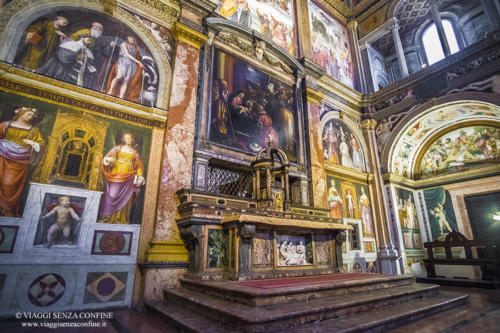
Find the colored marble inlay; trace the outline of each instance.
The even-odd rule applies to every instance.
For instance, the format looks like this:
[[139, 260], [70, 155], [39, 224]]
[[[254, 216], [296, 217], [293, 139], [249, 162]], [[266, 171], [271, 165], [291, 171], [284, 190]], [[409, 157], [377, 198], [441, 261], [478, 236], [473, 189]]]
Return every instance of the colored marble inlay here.
[[53, 273], [49, 273], [40, 276], [35, 279], [31, 284], [28, 290], [28, 298], [32, 304], [41, 307], [45, 307], [54, 304], [61, 299], [65, 291], [66, 287], [66, 282], [63, 277], [57, 274]]
[[212, 229], [208, 231], [208, 257], [207, 255], [208, 266], [212, 268], [226, 266], [227, 262], [227, 255], [228, 235], [221, 230]]
[[108, 231], [96, 230], [94, 236], [92, 248], [92, 255], [130, 255], [132, 242], [132, 232], [120, 232]]
[[12, 253], [14, 249], [16, 239], [19, 228], [18, 226], [0, 226], [0, 253]]
[[126, 285], [128, 276], [128, 272], [88, 272], [83, 304], [94, 303], [99, 303], [108, 302], [123, 301], [125, 298]]

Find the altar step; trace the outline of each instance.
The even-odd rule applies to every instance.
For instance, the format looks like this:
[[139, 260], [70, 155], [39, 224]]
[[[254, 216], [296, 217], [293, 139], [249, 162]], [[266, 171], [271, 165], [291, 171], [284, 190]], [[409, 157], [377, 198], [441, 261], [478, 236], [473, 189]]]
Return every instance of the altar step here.
[[[368, 283], [366, 279], [339, 283], [334, 289], [332, 284], [306, 285], [272, 289], [252, 288], [228, 281], [195, 282], [183, 280], [181, 288], [165, 289], [165, 301], [147, 303], [148, 309], [163, 316], [171, 324], [175, 325], [183, 332], [276, 332], [280, 331], [293, 332], [324, 332], [376, 330], [393, 327], [410, 319], [414, 320], [462, 304], [467, 296], [439, 292], [439, 286], [415, 283], [411, 278], [377, 277], [376, 282]], [[253, 296], [253, 302], [241, 302], [245, 294]], [[266, 301], [273, 300], [266, 305], [258, 305], [259, 294]], [[229, 289], [236, 291], [235, 285], [241, 287], [235, 298], [231, 296]], [[202, 285], [206, 285], [205, 291], [200, 290]], [[326, 296], [322, 295], [321, 286], [325, 292]], [[404, 284], [394, 285], [395, 281]], [[333, 289], [338, 294], [331, 294]], [[314, 295], [310, 289], [315, 288]], [[281, 297], [275, 292], [281, 292]]]

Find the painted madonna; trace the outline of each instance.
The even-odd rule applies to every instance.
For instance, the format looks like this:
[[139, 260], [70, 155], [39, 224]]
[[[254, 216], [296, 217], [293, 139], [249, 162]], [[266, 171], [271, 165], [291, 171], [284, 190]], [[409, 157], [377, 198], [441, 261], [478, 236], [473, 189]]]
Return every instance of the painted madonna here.
[[114, 147], [107, 153], [103, 159], [103, 170], [106, 180], [106, 184], [100, 211], [100, 222], [116, 224], [129, 224], [132, 210], [140, 191], [141, 186], [145, 185], [144, 171], [144, 167], [141, 161], [139, 153], [136, 149], [134, 136], [129, 133], [124, 133], [121, 138], [122, 144]]
[[12, 48], [16, 47], [7, 58], [21, 68], [63, 81], [145, 105], [154, 106], [156, 102], [158, 83], [158, 72], [156, 64], [151, 55], [144, 45], [127, 26], [101, 13], [79, 8], [58, 11], [56, 15], [45, 15], [21, 24], [16, 35], [17, 41], [13, 44]]
[[0, 123], [0, 216], [20, 217], [19, 209], [21, 196], [26, 182], [30, 165], [35, 163], [42, 148], [45, 142], [38, 129], [34, 124], [36, 119], [40, 114], [37, 109], [28, 107], [20, 107], [14, 111], [13, 119]]

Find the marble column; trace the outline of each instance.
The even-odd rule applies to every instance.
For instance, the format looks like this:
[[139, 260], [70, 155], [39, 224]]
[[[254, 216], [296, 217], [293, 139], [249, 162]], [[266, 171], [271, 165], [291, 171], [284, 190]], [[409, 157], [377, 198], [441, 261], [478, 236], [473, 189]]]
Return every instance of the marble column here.
[[356, 64], [358, 75], [357, 74], [358, 80], [358, 88], [364, 93], [368, 93], [368, 86], [364, 69], [362, 56], [360, 50], [358, 36], [357, 32], [358, 28], [358, 23], [355, 19], [348, 22], [349, 39], [352, 47], [351, 47], [354, 60]]
[[399, 33], [399, 26], [398, 22], [396, 18], [393, 18], [393, 24], [391, 28], [393, 39], [395, 46], [396, 53], [402, 77], [403, 78], [407, 77], [409, 74], [406, 61], [404, 52], [401, 40]]
[[311, 184], [310, 202], [314, 207], [323, 208], [328, 208], [326, 190], [326, 175], [324, 167], [325, 161], [324, 163], [323, 150], [321, 141], [320, 114], [321, 101], [323, 100], [323, 94], [307, 87], [306, 94], [307, 98], [308, 124], [308, 129], [310, 146]]
[[297, 11], [296, 9], [297, 18], [296, 16], [297, 28], [297, 36], [301, 37], [297, 39], [299, 50], [296, 54], [299, 58], [305, 57], [311, 59], [313, 58], [312, 53], [311, 36], [310, 29], [310, 25], [308, 13], [308, 0], [297, 0], [296, 3]]
[[490, 31], [495, 31], [499, 29], [500, 27], [500, 17], [499, 13], [497, 9], [498, 0], [481, 0], [481, 5], [486, 16], [490, 27]]
[[438, 0], [432, 0], [431, 3], [431, 15], [432, 19], [435, 24], [437, 29], [440, 42], [445, 55], [445, 57], [450, 55], [451, 53], [449, 45], [446, 36], [442, 22], [438, 7]]
[[177, 199], [175, 194], [178, 190], [191, 187], [195, 129], [196, 107], [200, 49], [207, 39], [205, 35], [177, 21], [172, 30], [174, 36], [176, 40], [176, 54], [167, 124], [165, 133], [158, 194], [158, 203], [154, 238], [151, 243], [145, 258], [147, 262], [187, 262], [187, 252], [181, 240], [175, 219], [177, 215]]
[[381, 273], [394, 275], [398, 274], [397, 263], [399, 256], [392, 242], [390, 234], [389, 221], [384, 203], [385, 193], [380, 167], [380, 162], [378, 154], [375, 130], [377, 123], [375, 119], [367, 119], [362, 122], [363, 132], [365, 140], [369, 147], [368, 155], [370, 166], [374, 174], [373, 184], [375, 195], [372, 196], [373, 206], [372, 204], [376, 232], [376, 236], [378, 243], [378, 257], [380, 261], [380, 265]]

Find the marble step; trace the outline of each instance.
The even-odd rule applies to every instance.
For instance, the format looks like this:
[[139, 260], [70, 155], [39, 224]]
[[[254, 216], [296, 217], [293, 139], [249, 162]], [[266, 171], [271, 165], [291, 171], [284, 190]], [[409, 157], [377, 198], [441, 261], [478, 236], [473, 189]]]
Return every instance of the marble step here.
[[372, 278], [366, 279], [337, 281], [325, 282], [313, 284], [271, 288], [267, 288], [269, 289], [246, 286], [234, 281], [221, 280], [211, 281], [201, 281], [197, 280], [181, 279], [181, 287], [205, 293], [236, 302], [254, 306], [259, 306], [317, 299], [358, 293], [363, 292], [368, 292], [400, 286], [406, 286], [415, 282], [413, 275], [398, 275], [390, 276], [374, 274]]
[[343, 333], [366, 332], [374, 333], [381, 332], [416, 321], [431, 315], [449, 310], [462, 305], [467, 302], [468, 295], [466, 295], [450, 292], [440, 292], [437, 296], [415, 300], [396, 306], [390, 307], [386, 307], [350, 316], [311, 323], [298, 327], [281, 331], [277, 331], [277, 333], [319, 333], [328, 332]]
[[192, 290], [181, 288], [165, 289], [165, 304], [178, 304], [178, 307], [183, 307], [191, 310], [206, 318], [211, 318], [215, 321], [244, 332], [271, 332], [299, 326], [306, 323], [347, 316], [359, 312], [369, 311], [380, 307], [398, 305], [416, 299], [437, 295], [439, 286], [413, 283], [415, 284], [377, 290], [369, 292], [323, 298], [307, 301], [302, 301], [285, 304], [279, 304], [257, 307], [236, 303]]
[[179, 304], [157, 301], [152, 302], [147, 302], [146, 305], [149, 311], [158, 314], [164, 318], [168, 325], [174, 327], [183, 333], [196, 333], [200, 332], [209, 333], [227, 333], [234, 332], [234, 330], [223, 327], [219, 322], [201, 315], [196, 312], [178, 305]]

